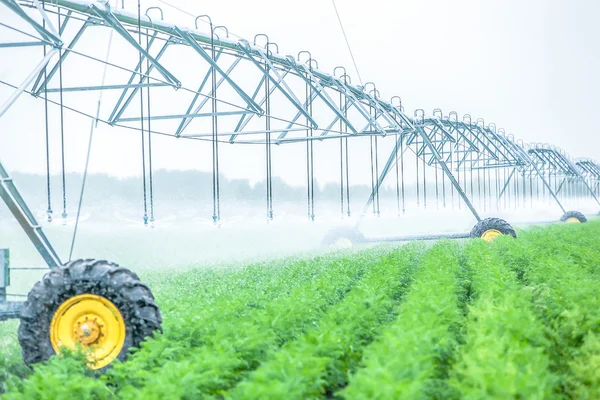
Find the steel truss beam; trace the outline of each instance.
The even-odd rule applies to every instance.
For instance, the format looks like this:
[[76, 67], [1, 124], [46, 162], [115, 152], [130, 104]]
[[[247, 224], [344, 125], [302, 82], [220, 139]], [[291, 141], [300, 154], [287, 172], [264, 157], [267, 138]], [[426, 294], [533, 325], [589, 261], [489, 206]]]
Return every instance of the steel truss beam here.
[[[466, 182], [460, 182], [462, 171], [476, 171], [489, 178], [491, 171], [510, 171], [509, 178], [497, 183], [496, 193], [500, 199], [513, 183], [530, 178], [540, 179], [558, 205], [565, 210], [557, 197], [564, 183], [574, 180], [583, 182], [597, 201], [593, 189], [599, 180], [600, 168], [585, 162], [574, 163], [558, 151], [542, 148], [526, 149], [492, 124], [486, 125], [482, 119], [473, 124], [470, 117], [459, 121], [455, 112], [444, 118], [440, 110], [435, 110], [432, 117], [425, 117], [423, 110], [410, 119], [401, 108], [381, 99], [375, 87], [371, 92], [362, 86], [352, 85], [346, 78], [328, 74], [314, 67], [313, 59], [303, 64], [293, 57], [276, 54], [270, 51], [268, 38], [264, 48], [243, 40], [215, 37], [214, 29], [208, 34], [144, 17], [139, 20], [131, 14], [99, 3], [71, 0], [46, 0], [46, 7], [60, 8], [67, 13], [59, 33], [54, 35], [51, 23], [40, 33], [39, 26], [23, 9], [32, 6], [28, 1], [0, 0], [31, 24], [42, 37], [42, 44], [61, 47], [66, 21], [82, 21], [69, 43], [47, 75], [42, 72], [47, 64], [42, 64], [34, 71], [38, 78], [33, 86], [34, 94], [112, 90], [121, 90], [119, 98], [106, 121], [113, 125], [143, 121], [174, 121], [175, 126], [167, 132], [145, 130], [149, 132], [168, 134], [175, 137], [202, 138], [211, 137], [215, 143], [227, 135], [230, 143], [265, 144], [269, 155], [271, 143], [281, 144], [361, 137], [399, 135], [368, 199], [367, 207], [372, 203], [389, 171], [394, 167], [400, 151], [410, 150], [427, 166], [436, 168], [436, 184], [440, 169], [476, 218], [480, 217], [466, 191]], [[73, 50], [90, 26], [102, 26], [117, 33], [139, 57], [136, 65], [126, 66], [124, 61], [104, 65], [128, 71], [123, 81], [108, 85], [92, 86], [48, 87], [60, 68], [74, 59], [70, 52], [101, 62], [102, 61]], [[193, 95], [193, 100], [185, 102], [178, 114], [151, 113], [149, 105], [147, 115], [124, 117], [140, 92], [165, 91], [165, 87], [175, 88], [167, 94], [176, 98], [181, 91]], [[200, 82], [194, 81], [192, 87], [177, 79], [166, 66], [164, 55], [173, 45], [201, 60]], [[211, 132], [189, 132], [189, 125], [196, 119], [211, 119], [213, 123]], [[224, 85], [234, 89], [235, 104], [216, 97], [216, 91]], [[290, 115], [271, 115], [273, 99], [282, 95], [281, 105]], [[216, 119], [234, 122], [228, 132], [218, 132]], [[0, 48], [35, 46], [31, 41], [18, 43], [0, 44]], [[249, 128], [256, 117], [265, 117], [264, 129]], [[561, 186], [553, 189], [546, 175], [562, 178]], [[299, 84], [306, 88], [306, 96], [299, 96], [294, 90]], [[135, 39], [135, 32], [148, 38], [145, 46]], [[217, 102], [227, 103], [230, 107], [217, 110]], [[212, 76], [210, 95], [203, 94]], [[241, 135], [254, 135], [255, 140], [240, 139]], [[162, 41], [163, 45], [155, 53], [153, 45]], [[234, 70], [236, 75], [246, 75], [243, 82], [234, 77]], [[270, 135], [277, 132], [279, 137], [271, 142]], [[238, 72], [245, 65], [247, 69], [243, 74]], [[248, 90], [247, 81], [255, 82]], [[313, 107], [321, 107], [317, 113]], [[339, 131], [333, 128], [339, 123]], [[205, 109], [210, 101], [212, 106]]]

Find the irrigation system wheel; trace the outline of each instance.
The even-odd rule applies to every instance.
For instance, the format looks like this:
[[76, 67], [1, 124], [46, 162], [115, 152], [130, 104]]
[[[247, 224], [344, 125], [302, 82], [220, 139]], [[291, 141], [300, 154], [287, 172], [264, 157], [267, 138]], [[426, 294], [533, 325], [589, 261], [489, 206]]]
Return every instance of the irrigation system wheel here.
[[28, 365], [43, 361], [60, 351], [61, 347], [74, 348], [79, 345], [88, 352], [89, 368], [95, 370], [105, 370], [114, 359], [125, 360], [130, 347], [137, 347], [144, 339], [161, 330], [162, 317], [149, 288], [141, 282], [136, 274], [113, 263], [101, 260], [88, 259], [72, 261], [61, 267], [48, 272], [31, 290], [21, 312], [21, 321], [18, 332], [24, 361]]
[[587, 218], [585, 217], [583, 213], [576, 211], [567, 211], [560, 219], [561, 222], [568, 223], [585, 223], [587, 222]]
[[471, 231], [470, 236], [474, 238], [480, 238], [488, 242], [492, 242], [496, 237], [503, 235], [509, 235], [516, 238], [516, 233], [513, 228], [509, 223], [502, 219], [498, 218], [487, 218], [478, 222]]
[[366, 242], [366, 238], [359, 230], [355, 228], [344, 227], [340, 227], [331, 230], [326, 234], [322, 242], [323, 245], [328, 246], [332, 246], [344, 248], [350, 247], [354, 245]]

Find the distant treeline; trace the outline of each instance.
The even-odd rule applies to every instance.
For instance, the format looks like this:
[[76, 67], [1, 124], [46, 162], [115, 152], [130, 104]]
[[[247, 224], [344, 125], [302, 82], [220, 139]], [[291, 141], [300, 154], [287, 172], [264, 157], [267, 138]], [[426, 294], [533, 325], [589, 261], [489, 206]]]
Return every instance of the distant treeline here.
[[[212, 199], [212, 174], [198, 171], [174, 171], [160, 170], [153, 173], [153, 190], [155, 200], [161, 203], [169, 202], [178, 203], [210, 203]], [[143, 197], [143, 182], [141, 177], [127, 178], [123, 179], [102, 174], [90, 174], [87, 179], [84, 202], [99, 208], [108, 203], [139, 204]], [[229, 179], [222, 177], [220, 181], [220, 197], [222, 201], [232, 201], [253, 204], [262, 204], [266, 195], [266, 186], [264, 181], [253, 185], [247, 180]], [[44, 175], [13, 173], [15, 184], [31, 208], [45, 208], [47, 201], [47, 179]], [[291, 186], [280, 178], [273, 177], [273, 194], [275, 202], [306, 202], [307, 196], [306, 187]], [[67, 203], [74, 206], [78, 201], [82, 180], [81, 174], [68, 174], [65, 176]], [[329, 183], [323, 186], [315, 184], [315, 201], [340, 201], [340, 184]], [[63, 193], [62, 175], [54, 175], [50, 177], [51, 199], [55, 209], [62, 207]], [[351, 199], [360, 203], [367, 200], [371, 192], [370, 185], [358, 185], [350, 187]], [[380, 197], [396, 197], [396, 187], [384, 187], [380, 191]], [[405, 185], [406, 198], [414, 198], [416, 191], [416, 185]], [[146, 192], [148, 197], [150, 192], [150, 181], [146, 177]]]

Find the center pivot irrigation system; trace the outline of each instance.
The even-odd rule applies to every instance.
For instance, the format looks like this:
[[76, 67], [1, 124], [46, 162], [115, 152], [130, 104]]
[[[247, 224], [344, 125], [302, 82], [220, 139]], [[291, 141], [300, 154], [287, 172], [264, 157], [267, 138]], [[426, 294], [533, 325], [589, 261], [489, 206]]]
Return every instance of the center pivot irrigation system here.
[[[323, 240], [327, 243], [376, 241], [361, 234], [358, 225], [366, 213], [380, 214], [382, 185], [385, 179], [395, 179], [396, 208], [400, 217], [415, 198], [418, 207], [458, 207], [470, 211], [478, 222], [470, 233], [388, 238], [384, 240], [480, 237], [489, 241], [501, 234], [516, 236], [512, 226], [498, 218], [482, 218], [480, 213], [535, 206], [549, 201], [561, 209], [563, 222], [586, 222], [584, 215], [565, 208], [585, 202], [600, 205], [600, 164], [589, 159], [573, 160], [551, 145], [525, 145], [491, 124], [452, 112], [446, 116], [437, 108], [430, 117], [418, 109], [412, 117], [405, 114], [399, 96], [384, 102], [374, 84], [354, 85], [342, 66], [330, 74], [319, 70], [317, 61], [306, 50], [295, 56], [280, 56], [278, 46], [265, 35], [257, 35], [252, 42], [231, 39], [227, 27], [213, 25], [207, 16], [195, 17], [196, 30], [166, 23], [161, 8], [153, 7], [137, 14], [110, 7], [108, 2], [0, 0], [0, 28], [11, 32], [0, 36], [1, 61], [22, 71], [26, 60], [41, 59], [26, 77], [0, 76], [0, 85], [12, 93], [0, 109], [1, 118], [24, 93], [44, 103], [47, 157], [50, 123], [59, 120], [64, 178], [64, 113], [90, 117], [88, 159], [95, 127], [103, 123], [140, 136], [142, 156], [145, 224], [154, 223], [152, 139], [163, 136], [209, 144], [212, 150], [213, 222], [221, 220], [219, 166], [222, 146], [237, 144], [264, 154], [266, 183], [266, 218], [273, 219], [272, 157], [275, 146], [293, 146], [305, 158], [308, 219], [315, 219], [315, 145], [330, 143], [335, 147], [328, 157], [339, 160], [340, 212], [347, 217], [351, 216], [350, 171], [355, 158], [349, 155], [353, 140], [367, 150], [371, 174], [371, 193], [356, 226], [331, 230]], [[64, 346], [73, 347], [78, 343], [90, 350], [90, 368], [104, 369], [116, 358], [123, 359], [129, 350], [161, 327], [161, 316], [150, 290], [130, 271], [107, 261], [81, 260], [62, 262], [6, 171], [0, 163], [0, 195], [51, 270], [32, 289], [25, 302], [10, 301], [8, 249], [0, 253], [0, 320], [20, 317], [19, 338], [27, 364], [45, 360]], [[199, 22], [210, 30], [206, 34], [197, 29]], [[48, 221], [52, 221], [52, 206], [48, 200]], [[378, 158], [383, 151], [390, 154], [381, 163]], [[86, 163], [79, 205], [85, 187]], [[66, 218], [66, 197], [62, 215]]]

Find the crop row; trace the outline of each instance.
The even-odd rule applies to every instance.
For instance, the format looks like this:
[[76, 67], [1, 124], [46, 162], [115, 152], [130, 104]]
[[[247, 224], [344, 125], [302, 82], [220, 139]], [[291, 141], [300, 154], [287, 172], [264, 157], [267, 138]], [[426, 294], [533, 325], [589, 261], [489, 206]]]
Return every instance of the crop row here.
[[502, 251], [505, 262], [513, 267], [522, 277], [522, 281], [533, 292], [533, 303], [540, 319], [544, 322], [551, 345], [549, 351], [552, 363], [552, 368], [561, 377], [561, 392], [573, 398], [582, 399], [600, 399], [600, 370], [594, 367], [600, 364], [599, 334], [600, 330], [600, 297], [597, 292], [600, 285], [600, 277], [597, 273], [600, 260], [597, 244], [592, 248], [596, 251], [586, 251], [586, 247], [577, 244], [580, 236], [573, 232], [563, 232], [553, 229], [542, 237], [534, 234], [526, 235], [522, 242], [510, 244], [504, 243]]
[[[88, 397], [99, 398], [109, 397], [123, 389], [127, 392], [136, 392], [136, 388], [152, 387], [167, 365], [173, 369], [184, 372], [190, 357], [207, 344], [207, 338], [214, 341], [214, 334], [219, 330], [228, 329], [237, 331], [237, 318], [253, 310], [264, 310], [274, 302], [286, 300], [294, 290], [307, 285], [311, 285], [325, 274], [331, 274], [331, 269], [338, 271], [342, 265], [347, 272], [360, 274], [363, 268], [350, 267], [348, 257], [334, 255], [290, 262], [286, 260], [268, 265], [260, 264], [238, 269], [219, 269], [197, 270], [171, 276], [157, 274], [153, 287], [158, 287], [155, 293], [165, 316], [164, 333], [143, 344], [142, 348], [132, 355], [127, 363], [116, 364], [109, 375], [100, 380], [87, 377], [80, 365], [52, 360], [49, 365], [39, 365], [30, 379], [22, 381], [14, 377], [8, 380], [8, 391], [25, 393], [27, 398], [39, 398], [40, 391], [54, 395], [45, 398], [67, 397], [81, 387], [91, 390], [94, 394]], [[368, 250], [357, 257], [366, 268], [383, 254], [381, 250]], [[63, 376], [72, 376], [62, 385], [52, 385], [57, 368], [61, 369]], [[111, 390], [107, 391], [103, 383], [107, 383]], [[176, 397], [172, 392], [165, 398]]]
[[410, 399], [433, 398], [501, 399], [510, 398], [600, 399], [600, 254], [600, 225], [593, 222], [585, 225], [552, 227], [519, 232], [519, 240], [503, 237], [490, 244], [482, 241], [440, 242], [431, 246], [417, 243], [395, 248], [388, 246], [298, 260], [286, 260], [238, 268], [194, 270], [170, 275], [153, 271], [148, 276], [165, 318], [164, 330], [133, 353], [127, 362], [117, 364], [105, 376], [96, 377], [85, 369], [84, 357], [77, 354], [65, 355], [38, 366], [27, 379], [1, 371], [7, 378], [7, 399], [109, 398], [180, 399], [215, 398], [223, 399], [386, 398]]
[[[202, 345], [189, 351], [183, 359], [170, 360], [157, 368], [153, 368], [141, 384], [131, 382], [118, 366], [108, 375], [109, 383], [116, 384], [119, 395], [126, 398], [164, 399], [169, 398], [199, 398], [218, 395], [236, 384], [286, 342], [294, 339], [321, 317], [328, 307], [340, 301], [378, 258], [366, 257], [368, 253], [359, 257], [358, 265], [342, 259], [327, 265], [316, 278], [300, 284], [288, 283], [289, 294], [278, 297], [263, 305], [249, 304], [243, 309], [231, 312], [231, 302], [219, 303], [215, 310], [215, 319], [204, 321], [208, 325], [194, 325], [203, 331]], [[130, 368], [135, 368], [135, 361]]]
[[482, 241], [469, 243], [464, 252], [466, 267], [471, 273], [471, 297], [465, 329], [464, 343], [458, 348], [458, 359], [452, 370], [450, 384], [459, 398], [472, 399], [495, 398], [513, 398], [544, 399], [552, 395], [558, 378], [549, 370], [549, 359], [546, 353], [549, 343], [545, 336], [543, 324], [536, 316], [532, 306], [532, 292], [520, 285], [516, 273], [505, 266], [494, 246]]
[[330, 309], [318, 323], [297, 340], [288, 343], [226, 397], [236, 399], [297, 399], [312, 398], [330, 394], [347, 383], [348, 372], [353, 370], [362, 357], [362, 350], [378, 333], [382, 325], [394, 319], [397, 305], [406, 290], [422, 249], [412, 246], [392, 253], [370, 268], [343, 301]]
[[148, 371], [161, 367], [167, 362], [186, 358], [193, 349], [203, 346], [221, 321], [230, 320], [249, 309], [262, 309], [274, 299], [287, 296], [292, 290], [317, 278], [339, 259], [329, 257], [270, 266], [258, 265], [234, 271], [224, 270], [210, 270], [204, 273], [188, 273], [184, 276], [175, 277], [156, 294], [157, 299], [163, 299], [159, 304], [163, 313], [170, 316], [163, 325], [165, 334], [157, 337], [148, 348], [134, 354], [128, 363], [116, 366], [111, 377], [113, 384], [119, 385], [119, 374], [129, 383], [140, 387], [148, 374], [152, 378]]
[[447, 393], [445, 386], [446, 368], [451, 364], [463, 317], [462, 307], [465, 297], [464, 273], [459, 262], [459, 249], [456, 243], [445, 242], [436, 245], [423, 256], [419, 268], [416, 272], [412, 286], [401, 305], [398, 317], [392, 324], [385, 328], [380, 338], [365, 350], [361, 369], [351, 376], [349, 385], [341, 394], [347, 398], [382, 399], [446, 397]]

